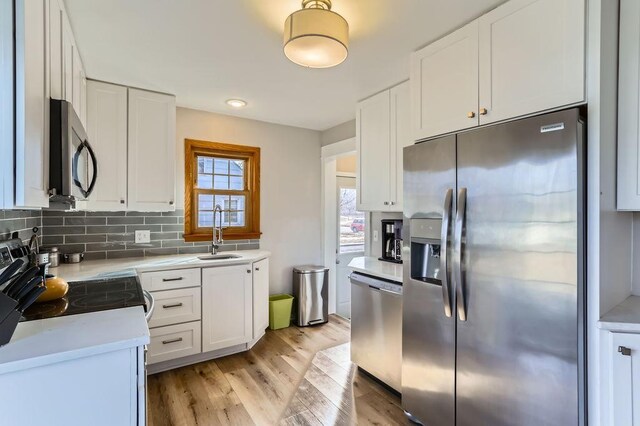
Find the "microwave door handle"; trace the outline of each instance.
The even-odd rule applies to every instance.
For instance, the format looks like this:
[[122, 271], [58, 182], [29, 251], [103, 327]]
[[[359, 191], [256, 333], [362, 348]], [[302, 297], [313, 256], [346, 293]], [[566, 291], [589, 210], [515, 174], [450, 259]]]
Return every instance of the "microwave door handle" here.
[[92, 165], [92, 172], [93, 170], [91, 181], [88, 188], [84, 195], [87, 199], [94, 189], [97, 179], [98, 174], [98, 170], [97, 159], [95, 154], [88, 141], [84, 141], [83, 145], [85, 145], [90, 157]]
[[449, 252], [449, 245], [451, 225], [453, 189], [448, 189], [445, 195], [442, 224], [441, 235], [440, 269], [444, 272], [442, 276], [442, 290], [444, 309], [446, 317], [451, 317], [452, 315], [450, 281]]
[[462, 265], [464, 261], [463, 254], [464, 245], [463, 240], [467, 236], [465, 235], [466, 219], [466, 211], [467, 189], [462, 187], [459, 192], [457, 204], [457, 212], [455, 224], [454, 239], [454, 249], [453, 272], [456, 284], [456, 299], [458, 316], [460, 321], [467, 321], [467, 305], [465, 296], [466, 292], [466, 288], [465, 277], [462, 271]]

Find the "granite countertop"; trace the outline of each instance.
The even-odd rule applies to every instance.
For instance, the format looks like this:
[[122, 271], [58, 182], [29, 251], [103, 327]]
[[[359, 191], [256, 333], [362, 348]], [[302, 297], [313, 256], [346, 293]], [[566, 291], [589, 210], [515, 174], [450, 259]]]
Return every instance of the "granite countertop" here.
[[74, 264], [62, 264], [58, 267], [48, 269], [50, 273], [62, 278], [69, 282], [94, 279], [108, 278], [120, 276], [133, 276], [145, 272], [194, 268], [201, 268], [251, 263], [269, 257], [271, 252], [263, 250], [247, 250], [245, 251], [228, 252], [220, 253], [225, 255], [229, 254], [239, 256], [238, 258], [221, 260], [200, 260], [197, 256], [206, 256], [206, 254], [196, 255], [192, 254], [137, 258], [98, 260], [89, 260]]
[[349, 265], [347, 266], [355, 271], [381, 278], [402, 283], [403, 279], [403, 265], [400, 264], [382, 261], [374, 257], [366, 256], [353, 258]]
[[621, 303], [605, 314], [598, 322], [598, 328], [605, 330], [625, 332], [636, 332], [640, 333], [640, 296], [629, 296], [626, 300]]

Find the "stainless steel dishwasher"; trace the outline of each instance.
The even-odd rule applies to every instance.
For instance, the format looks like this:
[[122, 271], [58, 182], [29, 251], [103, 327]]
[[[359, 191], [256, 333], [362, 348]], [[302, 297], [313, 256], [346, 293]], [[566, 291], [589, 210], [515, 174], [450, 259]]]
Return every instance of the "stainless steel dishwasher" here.
[[351, 360], [359, 367], [397, 391], [401, 392], [402, 352], [402, 284], [354, 272], [350, 275], [352, 312], [351, 323]]

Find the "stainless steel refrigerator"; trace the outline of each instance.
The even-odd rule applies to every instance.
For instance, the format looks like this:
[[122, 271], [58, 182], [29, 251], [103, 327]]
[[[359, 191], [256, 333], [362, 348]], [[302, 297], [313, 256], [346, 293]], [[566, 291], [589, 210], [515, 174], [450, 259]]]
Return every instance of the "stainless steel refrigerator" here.
[[402, 407], [413, 420], [428, 426], [507, 425], [584, 425], [585, 354], [584, 317], [585, 302], [584, 271], [585, 214], [584, 125], [577, 108], [470, 131], [413, 145], [404, 149], [404, 243], [403, 350]]

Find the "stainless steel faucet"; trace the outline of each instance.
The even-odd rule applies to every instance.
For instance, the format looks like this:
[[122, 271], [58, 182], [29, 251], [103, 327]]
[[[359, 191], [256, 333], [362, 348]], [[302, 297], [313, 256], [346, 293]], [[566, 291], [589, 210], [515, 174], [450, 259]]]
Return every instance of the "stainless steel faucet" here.
[[[221, 206], [218, 204], [216, 204], [214, 209], [213, 216], [213, 226], [212, 245], [211, 254], [215, 255], [218, 254], [219, 245], [224, 243], [223, 237], [222, 222], [222, 215], [223, 211]], [[217, 228], [215, 225], [216, 213], [220, 214], [219, 215], [219, 225]]]

